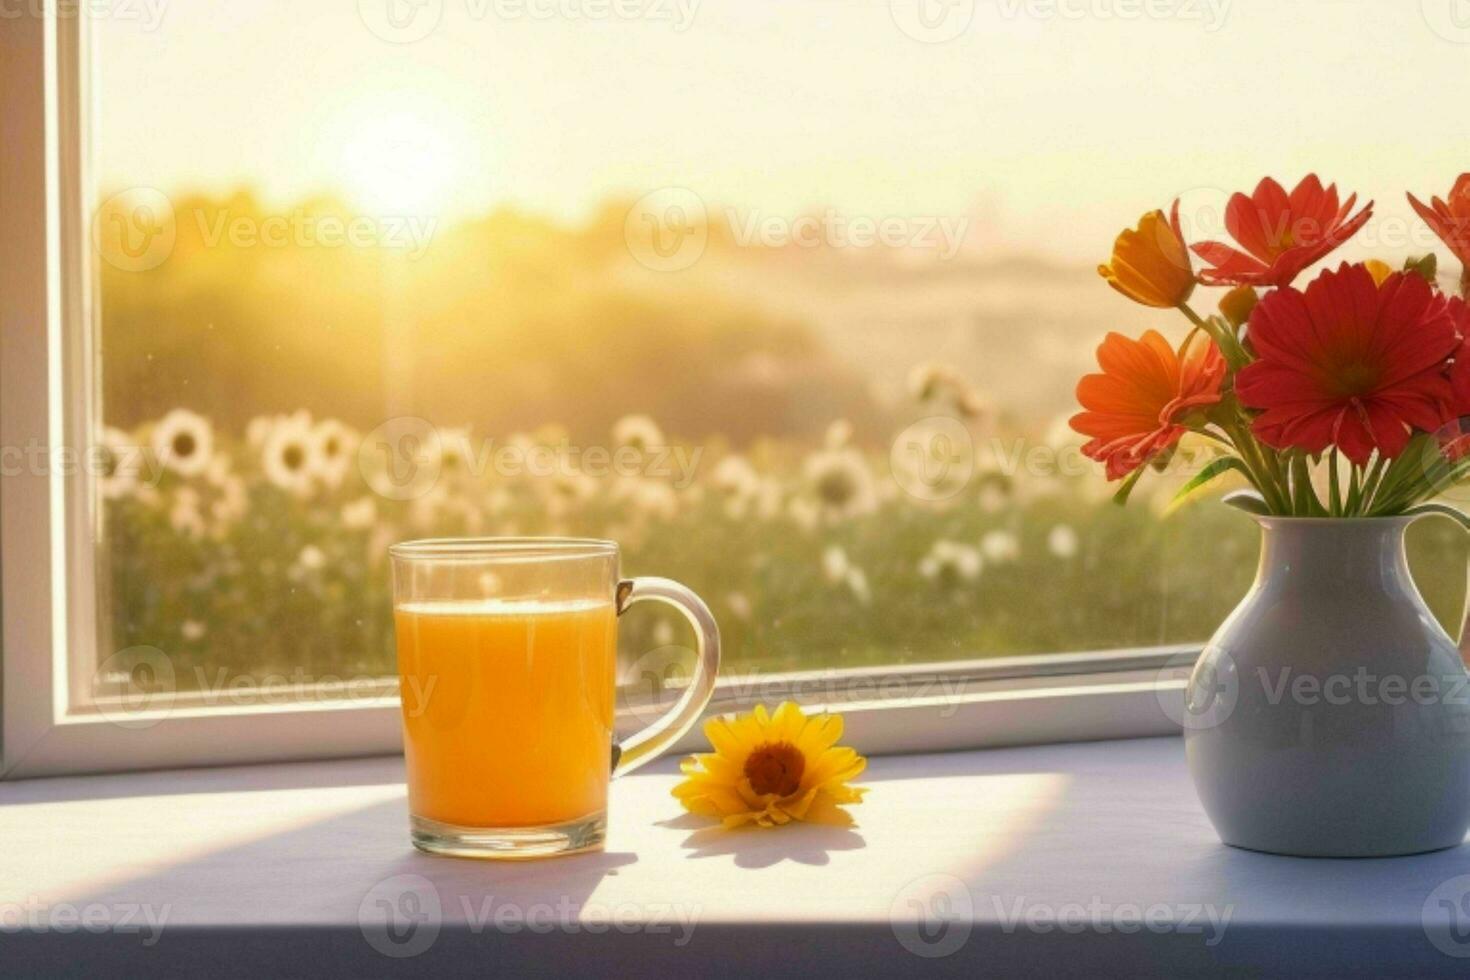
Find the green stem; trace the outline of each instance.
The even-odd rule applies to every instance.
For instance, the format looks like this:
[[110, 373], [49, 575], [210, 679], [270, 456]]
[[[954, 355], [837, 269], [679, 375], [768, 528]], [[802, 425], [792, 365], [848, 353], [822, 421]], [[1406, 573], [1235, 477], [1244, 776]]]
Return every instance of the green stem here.
[[1309, 465], [1305, 453], [1298, 452], [1293, 454], [1291, 461], [1292, 477], [1295, 491], [1293, 500], [1295, 516], [1325, 516], [1326, 512], [1312, 486]]
[[1338, 468], [1338, 450], [1334, 447], [1328, 457], [1329, 477], [1329, 506], [1332, 516], [1343, 516], [1343, 505]]
[[1200, 317], [1187, 303], [1182, 303], [1177, 307], [1191, 322], [1197, 330], [1203, 331], [1212, 338], [1233, 370], [1237, 370], [1249, 363], [1250, 358], [1234, 333], [1218, 329], [1210, 321]]
[[1262, 455], [1259, 446], [1247, 430], [1238, 423], [1225, 428], [1233, 441], [1237, 453], [1252, 476], [1252, 480], [1273, 512], [1288, 515], [1291, 511], [1289, 499], [1273, 474], [1271, 468]]

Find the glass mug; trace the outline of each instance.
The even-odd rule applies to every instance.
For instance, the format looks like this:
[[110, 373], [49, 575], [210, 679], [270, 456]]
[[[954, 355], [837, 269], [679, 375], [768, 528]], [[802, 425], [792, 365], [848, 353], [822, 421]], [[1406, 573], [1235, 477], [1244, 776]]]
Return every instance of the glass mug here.
[[[619, 547], [611, 541], [552, 538], [418, 540], [391, 546], [395, 622], [412, 842], [421, 850], [454, 856], [524, 858], [600, 849], [604, 841], [609, 780], [654, 759], [693, 726], [712, 695], [720, 656], [719, 630], [706, 605], [684, 585], [662, 578], [619, 579]], [[620, 745], [614, 739], [617, 619], [632, 603], [658, 600], [678, 608], [696, 629], [697, 663], [689, 686], [666, 714]]]

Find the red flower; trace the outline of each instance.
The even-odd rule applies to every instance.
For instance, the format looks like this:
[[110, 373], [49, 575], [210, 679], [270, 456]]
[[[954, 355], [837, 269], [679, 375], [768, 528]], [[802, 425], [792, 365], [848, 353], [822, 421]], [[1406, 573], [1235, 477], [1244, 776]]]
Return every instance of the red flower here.
[[1448, 299], [1415, 273], [1393, 273], [1379, 286], [1363, 264], [1325, 271], [1302, 292], [1288, 287], [1268, 294], [1252, 312], [1247, 337], [1259, 358], [1239, 371], [1234, 388], [1243, 405], [1264, 410], [1253, 422], [1253, 431], [1266, 444], [1279, 448], [1299, 448], [1316, 454], [1336, 445], [1353, 463], [1365, 464], [1376, 448], [1384, 458], [1398, 455], [1409, 441], [1412, 427], [1434, 433], [1450, 415], [1451, 385], [1446, 373], [1447, 360], [1460, 344]]
[[1353, 217], [1348, 217], [1357, 196], [1352, 194], [1340, 207], [1335, 184], [1323, 189], [1316, 174], [1308, 174], [1289, 195], [1270, 177], [1262, 179], [1250, 198], [1238, 192], [1232, 195], [1225, 212], [1225, 227], [1244, 251], [1219, 242], [1201, 242], [1191, 247], [1195, 253], [1214, 266], [1200, 271], [1201, 281], [1213, 285], [1287, 286], [1304, 268], [1316, 263], [1358, 231], [1372, 215], [1372, 201]]
[[1470, 173], [1463, 173], [1457, 179], [1450, 192], [1448, 201], [1433, 196], [1431, 205], [1425, 205], [1411, 194], [1406, 195], [1414, 209], [1464, 266], [1470, 267]]
[[1158, 332], [1149, 330], [1138, 341], [1110, 332], [1096, 353], [1103, 373], [1086, 375], [1078, 384], [1077, 397], [1084, 410], [1069, 421], [1073, 429], [1092, 438], [1082, 449], [1087, 457], [1106, 463], [1107, 478], [1119, 480], [1178, 442], [1186, 430], [1178, 421], [1191, 410], [1218, 402], [1226, 365], [1216, 345], [1203, 334], [1198, 334], [1180, 357]]
[[1451, 297], [1448, 303], [1448, 308], [1460, 339], [1450, 372], [1451, 394], [1451, 420], [1439, 429], [1437, 434], [1443, 453], [1452, 460], [1458, 460], [1470, 454], [1470, 304], [1457, 297]]

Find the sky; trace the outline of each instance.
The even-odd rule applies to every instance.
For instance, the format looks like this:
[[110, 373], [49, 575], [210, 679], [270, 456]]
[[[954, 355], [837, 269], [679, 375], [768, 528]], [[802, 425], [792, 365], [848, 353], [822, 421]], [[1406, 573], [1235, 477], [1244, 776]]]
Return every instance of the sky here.
[[[829, 207], [850, 218], [972, 216], [972, 246], [1095, 262], [1122, 225], [1181, 194], [1204, 227], [1228, 191], [1249, 188], [1266, 173], [1291, 182], [1310, 170], [1377, 201], [1379, 218], [1407, 219], [1403, 191], [1443, 194], [1470, 159], [1452, 97], [1470, 83], [1470, 0], [311, 0], [114, 0], [94, 24], [91, 131], [98, 193], [139, 185], [175, 192], [252, 186], [277, 208], [312, 193], [337, 192], [369, 214], [427, 214], [452, 221], [505, 203], [574, 223], [611, 196], [636, 197], [663, 187], [687, 187], [712, 206], [780, 218]], [[1363, 248], [1407, 252], [1398, 242], [1370, 242]]]

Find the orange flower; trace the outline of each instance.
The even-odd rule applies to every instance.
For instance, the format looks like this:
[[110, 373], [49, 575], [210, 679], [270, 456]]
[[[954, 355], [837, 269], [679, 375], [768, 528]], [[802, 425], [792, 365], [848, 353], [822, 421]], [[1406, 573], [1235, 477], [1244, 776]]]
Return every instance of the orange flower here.
[[1180, 229], [1178, 213], [1179, 203], [1176, 199], [1167, 220], [1161, 210], [1154, 210], [1142, 216], [1136, 229], [1123, 230], [1116, 239], [1109, 264], [1099, 265], [1098, 271], [1113, 288], [1134, 301], [1147, 306], [1165, 308], [1178, 306], [1188, 298], [1196, 283]]
[[1470, 173], [1463, 173], [1456, 180], [1451, 190], [1448, 201], [1433, 196], [1431, 205], [1425, 205], [1411, 194], [1406, 195], [1414, 209], [1466, 268], [1466, 280], [1470, 282]]
[[1218, 403], [1227, 365], [1213, 341], [1203, 334], [1196, 334], [1180, 356], [1158, 332], [1149, 330], [1138, 341], [1110, 332], [1096, 354], [1103, 373], [1086, 375], [1077, 386], [1077, 398], [1084, 410], [1069, 421], [1074, 430], [1092, 438], [1082, 449], [1088, 457], [1105, 463], [1108, 480], [1123, 478], [1178, 442], [1186, 430], [1179, 422], [1191, 410]]
[[1304, 268], [1316, 263], [1358, 231], [1371, 217], [1372, 201], [1355, 215], [1348, 217], [1357, 197], [1351, 194], [1340, 206], [1335, 184], [1324, 189], [1315, 174], [1308, 174], [1288, 195], [1276, 181], [1268, 177], [1261, 180], [1250, 197], [1237, 192], [1231, 196], [1225, 211], [1225, 226], [1240, 248], [1217, 242], [1202, 242], [1191, 247], [1195, 253], [1214, 267], [1201, 270], [1200, 280], [1211, 285], [1287, 286]]

